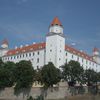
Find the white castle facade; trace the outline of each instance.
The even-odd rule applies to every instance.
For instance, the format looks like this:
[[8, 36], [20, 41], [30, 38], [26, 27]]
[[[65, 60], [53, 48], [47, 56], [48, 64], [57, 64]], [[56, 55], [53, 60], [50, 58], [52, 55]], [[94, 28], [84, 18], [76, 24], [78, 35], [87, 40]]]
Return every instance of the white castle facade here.
[[0, 56], [4, 62], [11, 61], [15, 62], [15, 63], [20, 61], [23, 60], [29, 60], [31, 61], [33, 66], [35, 69], [40, 68], [44, 65], [47, 64], [49, 63], [47, 62], [51, 62], [58, 68], [63, 65], [67, 62], [67, 63], [72, 60], [78, 61], [82, 67], [83, 65], [84, 69], [86, 69], [90, 68], [95, 70], [96, 71], [100, 71], [100, 59], [99, 50], [96, 48], [94, 48], [93, 53], [91, 56], [83, 52], [65, 44], [65, 39], [63, 31], [63, 27], [61, 23], [57, 17], [55, 17], [51, 24], [49, 28], [49, 32], [46, 37], [46, 42], [41, 43], [37, 43], [30, 45], [25, 46], [17, 47], [14, 49], [9, 49], [8, 41], [4, 40], [1, 46], [0, 51]]

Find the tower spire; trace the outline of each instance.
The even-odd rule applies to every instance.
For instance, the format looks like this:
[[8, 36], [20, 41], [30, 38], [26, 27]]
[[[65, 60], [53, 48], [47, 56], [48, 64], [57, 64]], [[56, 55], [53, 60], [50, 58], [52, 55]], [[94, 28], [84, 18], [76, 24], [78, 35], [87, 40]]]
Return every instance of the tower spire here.
[[8, 48], [9, 44], [7, 39], [4, 39], [2, 42], [1, 47], [4, 48]]
[[51, 26], [56, 25], [62, 26], [62, 25], [58, 17], [56, 16], [53, 20], [51, 24]]
[[2, 42], [2, 44], [4, 44], [8, 45], [9, 44], [7, 39], [4, 39]]

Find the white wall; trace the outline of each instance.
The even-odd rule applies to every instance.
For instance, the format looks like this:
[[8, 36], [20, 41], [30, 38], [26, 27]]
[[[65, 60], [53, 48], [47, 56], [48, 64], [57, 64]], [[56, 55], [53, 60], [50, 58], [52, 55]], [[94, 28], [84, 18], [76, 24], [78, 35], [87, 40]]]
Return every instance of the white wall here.
[[[94, 69], [94, 70], [99, 72], [100, 70], [100, 65], [94, 62], [87, 59], [84, 59], [84, 58], [77, 55], [71, 53], [67, 51], [65, 51], [65, 63], [67, 60], [67, 63], [72, 60], [78, 61], [79, 62], [81, 66], [83, 66], [84, 69], [88, 69], [91, 68], [89, 69]], [[66, 54], [67, 52], [67, 56]], [[72, 56], [73, 54], [73, 58]]]
[[64, 58], [65, 60], [65, 38], [61, 36], [57, 35], [53, 35], [51, 36], [47, 36], [46, 39], [46, 64], [49, 62], [53, 62], [54, 65], [58, 68], [59, 68], [59, 66], [63, 65], [65, 62]]
[[[37, 69], [37, 66], [39, 68], [43, 66], [44, 65], [45, 57], [44, 59], [45, 55], [44, 57], [45, 53], [44, 55], [45, 51], [43, 48], [42, 50], [40, 50], [29, 52], [19, 54], [15, 55], [9, 56], [6, 57], [6, 56], [2, 58], [4, 62], [11, 61], [15, 62], [15, 63], [20, 61], [23, 60], [30, 60], [31, 61], [34, 68]], [[39, 58], [39, 62], [38, 60]], [[39, 54], [38, 55], [38, 53], [39, 53]]]

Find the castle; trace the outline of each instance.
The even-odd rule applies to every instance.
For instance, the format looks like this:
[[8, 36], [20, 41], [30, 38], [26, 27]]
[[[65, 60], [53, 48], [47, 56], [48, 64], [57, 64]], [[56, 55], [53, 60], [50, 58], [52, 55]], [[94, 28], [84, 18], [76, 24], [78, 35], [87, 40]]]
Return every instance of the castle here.
[[82, 51], [76, 49], [66, 44], [65, 43], [65, 39], [63, 31], [63, 26], [59, 20], [58, 17], [55, 17], [52, 22], [49, 28], [49, 32], [46, 36], [46, 41], [42, 43], [35, 43], [31, 45], [21, 46], [19, 48], [17, 47], [14, 49], [9, 49], [9, 45], [7, 40], [4, 40], [1, 45], [0, 52], [0, 56], [4, 62], [11, 61], [15, 62], [15, 63], [20, 61], [23, 60], [29, 60], [31, 61], [33, 66], [35, 69], [40, 68], [44, 65], [47, 64], [49, 63], [47, 62], [51, 62], [58, 68], [63, 65], [67, 62], [67, 64], [70, 60], [74, 60], [79, 62], [82, 67], [83, 65], [84, 69], [86, 69], [90, 68], [95, 70], [96, 71], [100, 71], [100, 57], [99, 50], [96, 48], [94, 48], [93, 53], [91, 56], [87, 54]]

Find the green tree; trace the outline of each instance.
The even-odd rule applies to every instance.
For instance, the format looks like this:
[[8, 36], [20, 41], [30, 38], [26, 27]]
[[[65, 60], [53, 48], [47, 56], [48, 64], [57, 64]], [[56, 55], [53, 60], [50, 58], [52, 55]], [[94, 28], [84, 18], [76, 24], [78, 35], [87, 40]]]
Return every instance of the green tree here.
[[15, 87], [15, 91], [18, 90], [25, 88], [30, 88], [31, 87], [33, 83], [34, 73], [34, 67], [33, 69], [32, 65], [30, 61], [25, 61], [23, 60], [21, 61], [17, 63], [16, 62], [15, 75], [15, 80], [16, 84]]
[[32, 96], [31, 96], [26, 100], [34, 100]]
[[15, 64], [12, 62], [8, 62], [4, 63], [5, 64], [1, 67], [0, 68], [0, 88], [10, 87], [14, 85], [14, 74], [13, 76], [14, 72]]
[[82, 66], [80, 66], [80, 63], [76, 61], [71, 60], [67, 65], [67, 63], [63, 66], [62, 67], [62, 74], [63, 78], [67, 81], [74, 81], [83, 82], [83, 75], [84, 71]]
[[45, 64], [41, 71], [42, 80], [44, 85], [44, 86], [48, 88], [49, 87], [53, 87], [53, 84], [57, 84], [60, 80], [61, 79], [61, 75], [60, 70], [55, 67], [50, 61], [46, 66]]
[[0, 57], [0, 67], [4, 65], [4, 63]]
[[85, 71], [85, 82], [89, 84], [93, 84], [97, 82], [98, 78], [98, 76], [97, 72], [96, 72], [92, 69], [88, 69], [86, 70]]
[[37, 81], [42, 84], [44, 82], [42, 82], [41, 69], [37, 69], [39, 70], [35, 70], [34, 82], [35, 81]]
[[100, 82], [100, 72], [97, 73], [98, 78], [98, 82]]

